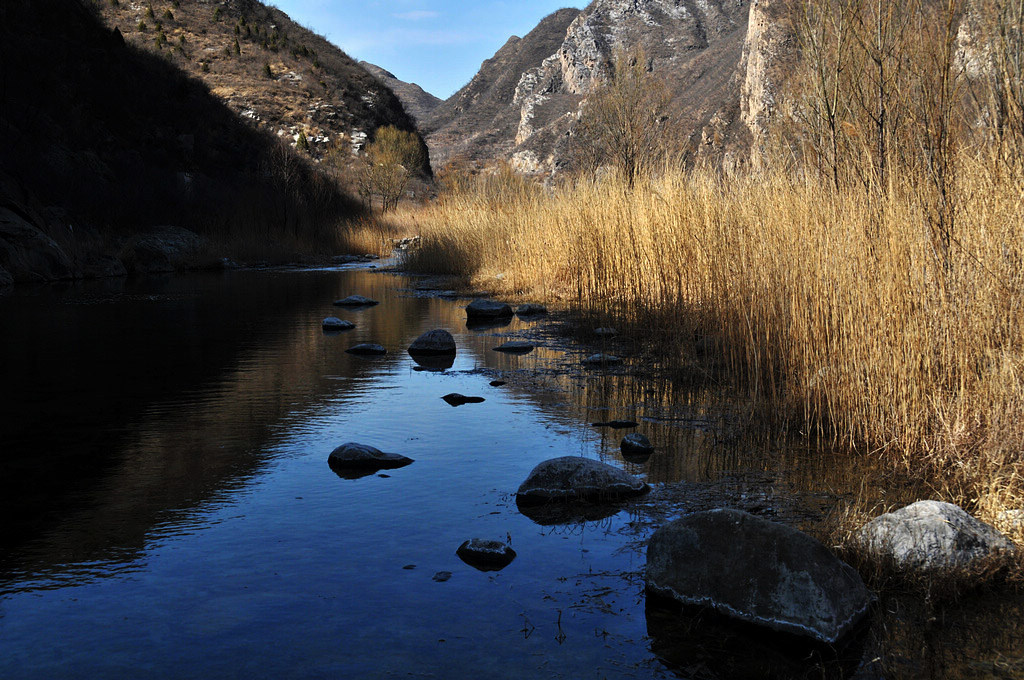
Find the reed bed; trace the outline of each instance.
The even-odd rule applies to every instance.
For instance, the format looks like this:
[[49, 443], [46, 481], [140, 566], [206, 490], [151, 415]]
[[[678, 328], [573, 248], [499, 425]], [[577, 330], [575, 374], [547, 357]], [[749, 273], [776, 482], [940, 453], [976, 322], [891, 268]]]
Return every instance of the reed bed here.
[[609, 318], [659, 343], [660, 352], [681, 365], [702, 356], [723, 369], [717, 374], [762, 407], [767, 428], [797, 428], [870, 450], [913, 472], [939, 495], [1009, 529], [1004, 510], [1024, 507], [1024, 467], [1020, 454], [1024, 440], [1024, 315], [1024, 171], [995, 160], [960, 158], [952, 222], [944, 223], [951, 247], [939, 248], [927, 206], [910, 180], [881, 192], [861, 189], [837, 190], [820, 181], [783, 174], [728, 176], [709, 171], [668, 171], [633, 186], [613, 175], [580, 179], [556, 189], [546, 189], [501, 172], [451, 190], [418, 217], [423, 241], [406, 263], [415, 270], [462, 275], [498, 293], [561, 301], [577, 311]]

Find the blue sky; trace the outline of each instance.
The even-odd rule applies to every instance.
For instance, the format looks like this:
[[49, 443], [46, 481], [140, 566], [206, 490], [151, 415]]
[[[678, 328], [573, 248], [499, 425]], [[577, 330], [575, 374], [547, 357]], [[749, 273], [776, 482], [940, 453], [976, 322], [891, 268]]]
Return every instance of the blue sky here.
[[491, 56], [513, 35], [523, 36], [548, 14], [562, 7], [584, 7], [588, 0], [362, 0], [269, 0], [294, 20], [324, 36], [354, 58], [376, 64], [394, 73], [399, 79], [416, 83], [432, 94], [444, 99], [468, 82], [483, 61]]

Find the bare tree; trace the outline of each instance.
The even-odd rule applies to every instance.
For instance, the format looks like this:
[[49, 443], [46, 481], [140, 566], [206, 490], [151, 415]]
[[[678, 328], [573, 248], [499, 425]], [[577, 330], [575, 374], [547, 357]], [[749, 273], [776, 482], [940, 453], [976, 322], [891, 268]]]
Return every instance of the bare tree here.
[[592, 169], [605, 165], [612, 165], [619, 169], [631, 188], [639, 175], [663, 161], [677, 136], [670, 115], [671, 93], [665, 81], [654, 74], [649, 61], [642, 50], [627, 51], [620, 49], [615, 51], [606, 81], [595, 87], [584, 101], [581, 118], [576, 130], [577, 142], [577, 158]]

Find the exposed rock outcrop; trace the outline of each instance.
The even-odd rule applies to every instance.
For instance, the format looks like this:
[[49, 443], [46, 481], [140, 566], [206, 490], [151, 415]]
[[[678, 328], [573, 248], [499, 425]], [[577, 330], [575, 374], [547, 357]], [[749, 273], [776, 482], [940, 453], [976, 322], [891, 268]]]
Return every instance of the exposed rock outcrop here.
[[421, 124], [428, 119], [430, 114], [444, 101], [424, 90], [419, 85], [400, 80], [392, 73], [380, 67], [365, 61], [360, 61], [359, 65], [380, 81], [398, 97], [408, 114]]

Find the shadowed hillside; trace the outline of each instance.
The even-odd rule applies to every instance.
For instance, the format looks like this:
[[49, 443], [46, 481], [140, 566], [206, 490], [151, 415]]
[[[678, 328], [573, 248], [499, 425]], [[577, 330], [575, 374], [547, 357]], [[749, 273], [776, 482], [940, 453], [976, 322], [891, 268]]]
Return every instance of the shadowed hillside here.
[[361, 204], [340, 192], [336, 184], [267, 133], [253, 128], [211, 95], [206, 85], [185, 75], [171, 62], [126, 43], [119, 31], [107, 29], [89, 6], [75, 0], [8, 0], [0, 5], [0, 181], [0, 274], [5, 267], [13, 280], [39, 280], [119, 273], [117, 262], [97, 265], [97, 257], [119, 254], [130, 237], [158, 225], [173, 225], [197, 232], [206, 242], [288, 252], [333, 250], [338, 247], [338, 224], [363, 213]]

